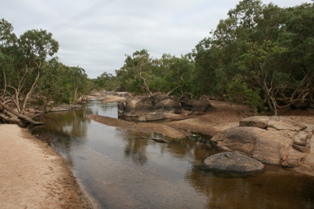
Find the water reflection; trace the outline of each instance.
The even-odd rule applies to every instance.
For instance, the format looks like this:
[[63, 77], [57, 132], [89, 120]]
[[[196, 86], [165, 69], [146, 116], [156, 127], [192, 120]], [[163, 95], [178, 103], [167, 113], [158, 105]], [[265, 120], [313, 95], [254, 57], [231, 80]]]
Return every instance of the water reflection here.
[[148, 142], [147, 138], [132, 138], [128, 137], [130, 138], [125, 139], [126, 145], [124, 152], [126, 160], [127, 159], [131, 159], [135, 164], [144, 165], [147, 161], [146, 150]]
[[290, 173], [274, 167], [273, 168], [269, 167], [269, 171], [267, 174], [250, 177], [232, 178], [228, 178], [218, 177], [211, 173], [201, 173], [197, 167], [188, 172], [186, 176], [187, 180], [192, 184], [194, 188], [204, 193], [208, 197], [207, 208], [257, 208], [261, 209], [276, 208], [313, 208], [313, 179], [310, 177], [299, 175], [293, 175]]
[[[313, 208], [314, 194], [314, 182], [312, 178], [299, 175], [294, 175], [282, 169], [269, 167], [267, 173], [257, 176], [229, 178], [212, 173], [202, 171], [199, 166], [200, 162], [206, 157], [217, 152], [214, 146], [207, 141], [204, 136], [195, 136], [182, 140], [171, 139], [155, 133], [147, 134], [127, 131], [97, 123], [88, 119], [87, 114], [96, 114], [117, 117], [117, 111], [116, 104], [105, 105], [96, 101], [89, 104], [85, 109], [59, 113], [47, 114], [42, 120], [48, 121], [48, 125], [36, 128], [33, 133], [49, 138], [52, 146], [64, 156], [72, 167], [75, 175], [89, 193], [98, 201], [102, 208], [246, 208]], [[156, 143], [153, 138], [165, 139], [169, 143]]]

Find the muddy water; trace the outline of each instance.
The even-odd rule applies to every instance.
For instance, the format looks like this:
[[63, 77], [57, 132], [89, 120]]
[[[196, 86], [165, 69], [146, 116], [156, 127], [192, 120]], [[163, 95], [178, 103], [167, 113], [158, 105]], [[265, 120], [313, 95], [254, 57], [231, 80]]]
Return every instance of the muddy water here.
[[[62, 154], [72, 168], [75, 175], [90, 195], [97, 200], [101, 208], [219, 208], [238, 209], [253, 208], [257, 209], [282, 208], [314, 208], [314, 178], [301, 175], [294, 174], [288, 170], [280, 169], [273, 167], [267, 167], [267, 173], [247, 177], [229, 176], [202, 171], [199, 166], [201, 160], [217, 151], [211, 144], [207, 143], [204, 137], [196, 136], [189, 139], [179, 140], [170, 139], [153, 133], [147, 134], [126, 131], [94, 122], [87, 118], [87, 114], [96, 114], [117, 117], [117, 108], [115, 103], [109, 104], [103, 104], [94, 100], [86, 108], [74, 111], [49, 114], [41, 119], [47, 121], [49, 125], [34, 129], [33, 133], [45, 138], [58, 152]], [[165, 138], [170, 143], [157, 143], [150, 138]]]

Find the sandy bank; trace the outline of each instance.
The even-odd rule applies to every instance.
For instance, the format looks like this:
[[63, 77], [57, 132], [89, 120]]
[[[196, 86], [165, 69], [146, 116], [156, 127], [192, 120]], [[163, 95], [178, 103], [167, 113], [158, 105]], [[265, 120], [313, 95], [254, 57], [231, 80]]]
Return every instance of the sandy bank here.
[[0, 124], [0, 208], [12, 208], [17, 209], [21, 208], [44, 209], [56, 209], [63, 208], [72, 209], [92, 208], [90, 203], [81, 191], [74, 177], [61, 156], [57, 154], [54, 150], [45, 144], [31, 137], [27, 130], [22, 129], [15, 125], [10, 125]]

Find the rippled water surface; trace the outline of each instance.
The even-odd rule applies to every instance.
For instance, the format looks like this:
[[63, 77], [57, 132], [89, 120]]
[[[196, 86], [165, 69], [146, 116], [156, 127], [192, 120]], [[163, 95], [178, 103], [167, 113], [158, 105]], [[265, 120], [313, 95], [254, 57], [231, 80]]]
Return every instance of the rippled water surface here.
[[[98, 114], [117, 118], [117, 103], [103, 104], [98, 101], [92, 101], [86, 108], [73, 111], [47, 114], [43, 119], [50, 125], [35, 128], [32, 134], [37, 134], [46, 139], [68, 162], [77, 178], [86, 190], [99, 204], [103, 208], [213, 208], [243, 209], [248, 208], [252, 209], [287, 208], [314, 208], [314, 181], [312, 177], [294, 174], [290, 171], [268, 166], [266, 173], [260, 175], [247, 177], [234, 177], [202, 171], [199, 166], [200, 162], [206, 157], [217, 152], [217, 151], [210, 143], [206, 142], [206, 137], [197, 136], [181, 140], [166, 138], [154, 133], [146, 134], [127, 131], [97, 123], [88, 119], [87, 114]], [[157, 143], [151, 138], [164, 138], [170, 143]]]

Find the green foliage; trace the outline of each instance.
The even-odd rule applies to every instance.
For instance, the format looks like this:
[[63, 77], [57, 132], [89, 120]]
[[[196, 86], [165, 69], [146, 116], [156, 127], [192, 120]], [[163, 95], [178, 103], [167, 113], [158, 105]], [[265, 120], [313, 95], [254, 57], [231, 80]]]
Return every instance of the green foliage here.
[[247, 84], [248, 83], [242, 82], [240, 78], [235, 78], [232, 82], [228, 83], [227, 88], [227, 96], [229, 101], [231, 102], [245, 105], [252, 109], [256, 114], [258, 110], [263, 111], [264, 109], [264, 102], [260, 96], [260, 89], [256, 89], [254, 90], [249, 88]]
[[95, 79], [91, 81], [94, 83], [94, 87], [92, 88], [101, 89], [105, 89], [109, 91], [113, 90], [119, 85], [117, 80], [115, 76], [109, 73], [105, 72], [103, 73]]
[[40, 95], [47, 98], [47, 102], [52, 100], [58, 103], [71, 103], [76, 102], [80, 94], [87, 93], [91, 89], [87, 89], [88, 79], [84, 69], [77, 67], [72, 67], [66, 66], [58, 61], [57, 59], [53, 59], [45, 65], [45, 69], [43, 75], [38, 84], [37, 91]]
[[179, 95], [185, 92], [190, 91], [191, 74], [193, 70], [193, 65], [187, 56], [181, 56], [180, 58], [172, 56], [169, 54], [165, 54], [159, 59], [152, 59], [146, 50], [142, 50], [134, 52], [132, 56], [127, 55], [124, 66], [119, 70], [116, 71], [116, 81], [127, 90], [136, 93], [148, 93], [161, 91], [171, 93], [175, 95]]
[[160, 91], [176, 95], [189, 93], [195, 96], [208, 95], [219, 97], [227, 94], [230, 101], [244, 104], [254, 109], [264, 110], [263, 104], [276, 114], [277, 109], [291, 104], [295, 105], [302, 104], [314, 107], [314, 51], [314, 4], [302, 4], [298, 6], [289, 8], [281, 8], [273, 4], [264, 5], [260, 0], [242, 0], [234, 8], [229, 10], [227, 18], [220, 21], [215, 30], [211, 31], [209, 36], [201, 40], [189, 54], [176, 57], [169, 54], [163, 54], [161, 58], [152, 58], [146, 49], [136, 51], [131, 55], [127, 55], [122, 67], [113, 75], [105, 72], [95, 79], [89, 80], [83, 68], [66, 66], [53, 57], [58, 49], [58, 43], [52, 38], [52, 34], [44, 30], [28, 30], [18, 38], [14, 35], [12, 25], [3, 19], [0, 22], [0, 66], [1, 70], [0, 81], [4, 84], [1, 95], [14, 97], [18, 94], [25, 96], [33, 91], [55, 101], [70, 103], [76, 101], [79, 95], [94, 88], [113, 90], [116, 86], [121, 86], [128, 91], [136, 93], [150, 93]]
[[83, 68], [65, 66], [56, 59], [53, 55], [58, 52], [59, 45], [57, 41], [52, 38], [52, 34], [44, 30], [29, 30], [23, 33], [18, 39], [14, 33], [12, 25], [2, 18], [0, 21], [0, 80], [3, 85], [1, 88], [1, 98], [0, 102], [5, 101], [9, 98], [15, 105], [18, 112], [23, 113], [28, 101], [32, 94], [36, 93], [38, 97], [37, 105], [45, 105], [48, 101], [53, 100], [57, 102], [65, 102], [70, 103], [75, 102], [81, 93], [86, 93], [88, 82], [87, 76]]
[[195, 96], [200, 96], [205, 94], [220, 97], [226, 94], [232, 102], [240, 102], [254, 109], [263, 110], [267, 108], [277, 115], [277, 108], [301, 102], [314, 106], [313, 100], [314, 90], [314, 23], [314, 4], [304, 4], [289, 8], [281, 8], [273, 4], [264, 5], [261, 0], [241, 0], [234, 9], [229, 10], [227, 18], [220, 21], [215, 30], [211, 31], [209, 36], [200, 41], [190, 53], [180, 58], [165, 54], [159, 59], [152, 59], [146, 50], [137, 51], [131, 56], [127, 56], [123, 67], [116, 71], [115, 81], [130, 91], [140, 93], [147, 93], [154, 91], [172, 92], [177, 95], [184, 93], [189, 93]]
[[[314, 4], [304, 4], [290, 8], [280, 8], [274, 4], [263, 5], [261, 1], [257, 0], [244, 0], [239, 2], [235, 9], [231, 9], [228, 13], [228, 18], [220, 21], [215, 31], [210, 32], [211, 36], [202, 40], [196, 46], [192, 53], [195, 63], [194, 79], [196, 86], [195, 91], [200, 94], [222, 95], [226, 93], [226, 89], [230, 89], [230, 80], [241, 86], [245, 82], [247, 89], [260, 89], [260, 95], [269, 109], [276, 114], [277, 108], [282, 106], [286, 106], [293, 103], [305, 102], [314, 107], [313, 100], [314, 82], [314, 55], [313, 51], [314, 45]], [[248, 99], [251, 97], [244, 97]]]

